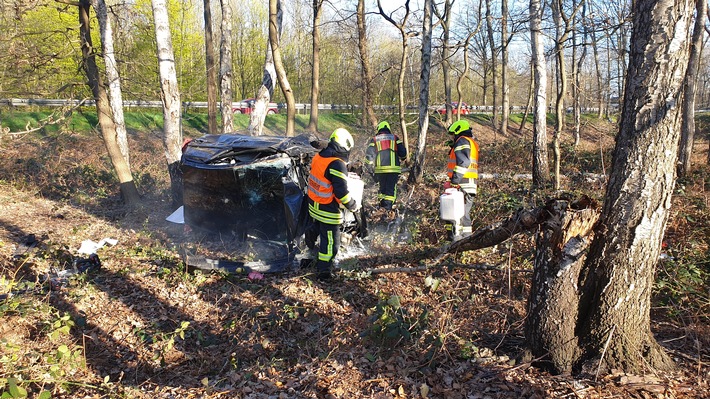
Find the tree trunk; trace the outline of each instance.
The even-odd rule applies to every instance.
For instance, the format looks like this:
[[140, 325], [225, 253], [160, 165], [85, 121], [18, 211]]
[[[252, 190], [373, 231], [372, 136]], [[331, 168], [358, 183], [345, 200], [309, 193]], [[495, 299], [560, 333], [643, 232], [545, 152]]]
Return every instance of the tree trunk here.
[[358, 39], [358, 45], [361, 67], [361, 76], [363, 88], [363, 125], [367, 128], [374, 128], [377, 124], [377, 118], [373, 109], [372, 96], [372, 77], [367, 39], [366, 19], [365, 8], [365, 0], [358, 0], [357, 11]]
[[601, 119], [603, 115], [604, 103], [603, 96], [602, 79], [602, 75], [599, 57], [599, 44], [596, 36], [595, 29], [591, 29], [590, 32], [592, 39], [592, 45], [594, 61], [595, 69], [595, 73], [597, 89], [597, 118]]
[[123, 111], [123, 105], [121, 83], [117, 62], [115, 57], [112, 25], [107, 12], [106, 4], [104, 0], [92, 0], [92, 5], [96, 13], [99, 24], [101, 41], [108, 85], [109, 104], [111, 108], [117, 136], [117, 141], [120, 151], [124, 158], [127, 166], [130, 170], [130, 156], [126, 129]]
[[690, 0], [669, 1], [637, 0], [632, 7], [633, 29], [628, 73], [620, 125], [604, 206], [585, 267], [590, 268], [585, 288], [589, 305], [584, 311], [580, 332], [584, 335], [588, 353], [593, 357], [604, 355], [603, 362], [609, 369], [615, 368], [638, 373], [647, 367], [666, 370], [672, 367], [672, 362], [657, 343], [650, 332], [650, 302], [655, 270], [665, 229], [675, 181], [675, 171], [680, 131], [680, 114], [678, 104], [682, 98], [682, 82], [687, 68], [689, 33], [692, 11]]
[[[452, 0], [445, 0], [443, 13], [439, 15], [438, 10], [434, 5], [434, 11], [440, 21], [443, 32], [442, 47], [442, 67], [445, 101], [445, 110], [446, 114], [445, 125], [448, 126], [452, 124], [452, 116], [453, 112], [452, 105], [450, 67], [450, 31]], [[457, 114], [460, 118], [460, 111], [461, 103], [459, 100], [458, 105]]]
[[[577, 30], [573, 30], [573, 70], [572, 74], [574, 83], [573, 87], [574, 117], [574, 127], [573, 136], [575, 149], [578, 146], [581, 139], [580, 133], [581, 125], [581, 98], [582, 94], [581, 83], [582, 70], [586, 58], [587, 50], [588, 29], [586, 20], [587, 14], [587, 6], [585, 0], [583, 0], [581, 22], [582, 20], [582, 48], [578, 60], [576, 50], [578, 45], [577, 38]], [[578, 3], [575, 0], [574, 7], [576, 8]]]
[[530, 0], [530, 20], [533, 73], [535, 85], [534, 107], [533, 146], [533, 180], [532, 184], [534, 188], [541, 188], [546, 186], [550, 180], [548, 163], [546, 121], [547, 84], [546, 65], [544, 52], [542, 28], [542, 13], [541, 0]]
[[[557, 256], [557, 249], [570, 247], [565, 240], [557, 240], [554, 229], [541, 233], [542, 241], [549, 241], [552, 249], [538, 250], [536, 269], [529, 310], [537, 313], [541, 309], [532, 305], [551, 302], [555, 308], [563, 308], [563, 313], [555, 309], [532, 318], [526, 332], [534, 357], [546, 356], [555, 372], [565, 373], [586, 365], [605, 372], [615, 369], [630, 373], [642, 373], [649, 370], [671, 370], [674, 364], [655, 340], [650, 329], [650, 311], [652, 287], [674, 186], [679, 135], [680, 113], [677, 104], [681, 101], [683, 78], [686, 72], [691, 11], [690, 0], [671, 2], [651, 0], [638, 0], [634, 2], [632, 45], [619, 132], [614, 153], [612, 169], [602, 210], [587, 257], [577, 279], [576, 267], [582, 259], [578, 256], [571, 257], [571, 262]], [[577, 241], [574, 253], [583, 254], [583, 242]], [[557, 273], [553, 267], [548, 272], [547, 264], [560, 264]], [[567, 232], [565, 237], [575, 237], [580, 234]]]
[[232, 71], [232, 9], [229, 0], [220, 0], [222, 13], [221, 24], [220, 57], [220, 89], [222, 125], [222, 133], [234, 132], [233, 121], [233, 113], [232, 104], [233, 100], [232, 85], [233, 72]]
[[180, 169], [181, 150], [182, 144], [181, 113], [181, 101], [178, 83], [167, 9], [166, 0], [152, 0], [152, 6], [154, 21], [159, 69], [161, 96], [163, 104], [163, 143], [171, 185], [173, 205], [181, 205], [183, 199], [182, 192], [182, 175]]
[[508, 122], [510, 110], [509, 98], [510, 94], [507, 75], [508, 61], [508, 33], [507, 29], [508, 11], [508, 0], [501, 0], [501, 81], [502, 94], [501, 105], [501, 133], [505, 135], [508, 129]]
[[[267, 39], [267, 45], [262, 83], [258, 89], [250, 116], [250, 121], [248, 129], [251, 135], [255, 136], [259, 136], [263, 134], [263, 127], [269, 104], [273, 95], [274, 83], [277, 79], [274, 63], [271, 41]], [[282, 13], [277, 13], [277, 28], [280, 36], [282, 20]]]
[[95, 58], [90, 30], [90, 5], [88, 0], [80, 0], [79, 5], [80, 38], [83, 60], [83, 67], [87, 77], [87, 83], [93, 94], [96, 104], [99, 125], [108, 154], [119, 181], [121, 194], [126, 205], [133, 206], [139, 202], [140, 197], [130, 170], [118, 146], [116, 129], [105, 88], [102, 84]]
[[581, 351], [575, 329], [578, 322], [577, 315], [580, 292], [577, 284], [591, 239], [590, 233], [600, 215], [597, 210], [590, 207], [577, 206], [566, 201], [555, 201], [548, 204], [545, 215], [549, 215], [541, 225], [537, 235], [536, 252], [531, 290], [527, 308], [526, 333], [529, 348], [536, 357], [545, 357], [541, 363], [550, 366], [555, 370], [571, 370], [581, 355]]
[[554, 171], [553, 188], [558, 191], [560, 187], [560, 168], [561, 156], [560, 139], [564, 133], [565, 117], [564, 97], [566, 93], [567, 84], [566, 65], [564, 55], [564, 43], [567, 37], [563, 20], [562, 0], [554, 0], [552, 7], [556, 34], [555, 47], [558, 76], [557, 83], [556, 109], [555, 113], [556, 117], [556, 124], [553, 139], [553, 165]]
[[208, 134], [218, 134], [217, 121], [217, 99], [216, 76], [216, 71], [213, 38], [211, 10], [211, 0], [204, 0], [204, 15], [205, 44], [206, 79], [207, 88], [208, 117]]
[[498, 101], [497, 94], [497, 62], [496, 49], [493, 30], [493, 17], [491, 11], [491, 0], [486, 0], [486, 23], [491, 55], [492, 103], [492, 125], [494, 132], [494, 143], [498, 144], [497, 134], [499, 130], [498, 119], [498, 109], [497, 105]]
[[405, 13], [400, 23], [395, 22], [393, 18], [386, 14], [382, 8], [381, 4], [381, 0], [378, 0], [378, 8], [381, 15], [389, 22], [399, 30], [402, 40], [402, 52], [400, 62], [400, 67], [398, 79], [398, 107], [399, 121], [402, 132], [403, 143], [407, 149], [409, 148], [407, 126], [405, 117], [406, 113], [406, 102], [404, 92], [405, 79], [409, 49], [409, 40], [410, 34], [406, 31], [407, 27], [407, 21], [410, 16], [410, 0], [406, 0], [404, 5]]
[[414, 183], [421, 182], [423, 175], [423, 171], [426, 159], [426, 142], [429, 119], [429, 113], [428, 109], [429, 101], [429, 83], [431, 67], [431, 46], [432, 26], [433, 0], [424, 0], [424, 9], [422, 35], [422, 42], [419, 107], [419, 133], [417, 141], [417, 149], [413, 165], [408, 178], [409, 182]]
[[274, 65], [275, 69], [281, 89], [287, 104], [287, 119], [286, 136], [290, 137], [295, 136], [295, 98], [286, 75], [285, 69], [282, 61], [280, 49], [280, 23], [282, 11], [280, 0], [269, 0], [269, 39], [273, 54]]
[[531, 63], [531, 73], [528, 90], [528, 98], [518, 131], [519, 133], [523, 133], [528, 117], [530, 111], [533, 105], [533, 101], [534, 97], [533, 95], [535, 91], [535, 87], [534, 68]]
[[690, 172], [692, 151], [694, 143], [695, 127], [695, 98], [697, 79], [703, 40], [705, 16], [707, 7], [707, 0], [696, 0], [696, 16], [691, 45], [690, 55], [684, 85], [684, 92], [682, 110], [682, 128], [677, 172], [679, 177], [684, 177]]
[[319, 29], [320, 19], [322, 12], [322, 4], [323, 0], [313, 0], [313, 17], [312, 40], [312, 62], [310, 114], [309, 123], [307, 129], [313, 133], [318, 133], [318, 101], [320, 89], [319, 83], [320, 79], [320, 36]]

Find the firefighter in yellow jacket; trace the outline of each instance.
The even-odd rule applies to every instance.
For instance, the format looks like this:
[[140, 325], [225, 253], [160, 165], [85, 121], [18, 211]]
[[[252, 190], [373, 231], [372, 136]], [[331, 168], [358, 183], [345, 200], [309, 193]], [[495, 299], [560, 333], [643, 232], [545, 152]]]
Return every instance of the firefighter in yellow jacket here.
[[464, 193], [464, 215], [459, 222], [447, 223], [446, 227], [449, 239], [453, 241], [472, 234], [472, 222], [470, 214], [474, 198], [477, 193], [478, 165], [479, 146], [475, 140], [469, 122], [465, 120], [459, 120], [451, 125], [447, 131], [453, 136], [447, 168], [448, 181], [444, 184], [444, 188], [456, 187]]
[[396, 200], [397, 194], [397, 183], [401, 170], [400, 162], [406, 158], [407, 154], [407, 150], [402, 141], [395, 135], [391, 131], [388, 121], [382, 121], [377, 127], [377, 134], [371, 139], [366, 151], [365, 164], [373, 166], [374, 177], [379, 186], [378, 198], [380, 207], [388, 210], [392, 210], [393, 205]]
[[345, 128], [338, 128], [331, 134], [328, 145], [313, 158], [308, 183], [308, 198], [309, 214], [315, 223], [306, 231], [305, 241], [309, 248], [315, 248], [315, 239], [319, 236], [319, 246], [318, 259], [316, 263], [317, 277], [321, 279], [329, 279], [332, 273], [333, 261], [338, 252], [340, 244], [340, 226], [343, 222], [344, 215], [341, 210], [341, 206], [353, 212], [357, 211], [359, 206], [354, 199], [351, 199], [347, 184], [347, 177], [348, 173], [346, 163], [354, 143], [351, 135]]

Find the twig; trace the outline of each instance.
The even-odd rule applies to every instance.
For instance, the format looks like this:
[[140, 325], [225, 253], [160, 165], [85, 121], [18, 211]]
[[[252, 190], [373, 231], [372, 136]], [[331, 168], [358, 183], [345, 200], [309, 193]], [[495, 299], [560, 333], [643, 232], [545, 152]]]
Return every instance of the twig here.
[[617, 325], [613, 325], [610, 332], [606, 342], [604, 346], [604, 348], [601, 354], [601, 356], [597, 369], [595, 376], [595, 382], [596, 382], [600, 371], [601, 365], [607, 349], [609, 345], [614, 332]]

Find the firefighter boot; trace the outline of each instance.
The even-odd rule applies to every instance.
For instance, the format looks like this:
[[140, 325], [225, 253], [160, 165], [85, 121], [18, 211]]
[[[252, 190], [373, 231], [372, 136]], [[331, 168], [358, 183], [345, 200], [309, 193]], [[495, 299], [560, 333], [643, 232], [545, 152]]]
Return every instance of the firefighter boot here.
[[329, 280], [333, 277], [332, 272], [332, 262], [318, 260], [316, 263], [316, 277], [320, 280], [324, 281]]

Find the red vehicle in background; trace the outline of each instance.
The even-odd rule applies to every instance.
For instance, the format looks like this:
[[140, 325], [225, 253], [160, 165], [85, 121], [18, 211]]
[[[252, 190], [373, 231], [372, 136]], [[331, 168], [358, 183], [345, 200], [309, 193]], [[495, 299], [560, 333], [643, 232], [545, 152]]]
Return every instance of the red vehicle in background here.
[[[255, 98], [243, 99], [238, 105], [233, 107], [233, 112], [237, 113], [238, 112], [242, 114], [251, 114], [254, 107], [255, 102]], [[278, 104], [274, 103], [269, 103], [267, 110], [267, 115], [275, 114], [279, 112]]]
[[[463, 115], [467, 115], [471, 112], [470, 111], [467, 104], [465, 102], [461, 102], [461, 107], [460, 114]], [[451, 103], [452, 109], [452, 113], [453, 115], [457, 115], [458, 111], [458, 102], [453, 102]], [[445, 105], [440, 108], [437, 111], [439, 114], [444, 115], [446, 114], [446, 107]]]

